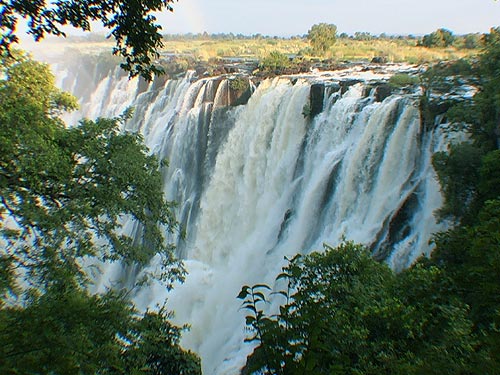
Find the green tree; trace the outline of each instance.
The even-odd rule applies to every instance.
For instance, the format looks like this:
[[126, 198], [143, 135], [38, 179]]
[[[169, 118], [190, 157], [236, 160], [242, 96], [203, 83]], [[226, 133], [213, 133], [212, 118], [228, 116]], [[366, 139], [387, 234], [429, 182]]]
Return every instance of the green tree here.
[[265, 285], [244, 286], [238, 297], [243, 300], [243, 307], [248, 310], [247, 323], [253, 334], [248, 340], [257, 342], [255, 350], [248, 358], [243, 373], [288, 374], [377, 374], [385, 373], [404, 374], [465, 374], [470, 370], [474, 355], [473, 350], [474, 338], [471, 332], [471, 322], [467, 319], [467, 307], [450, 292], [450, 281], [438, 267], [420, 264], [396, 276], [386, 265], [376, 262], [365, 247], [351, 243], [345, 243], [336, 248], [325, 247], [325, 253], [314, 253], [293, 258], [277, 278], [277, 284], [284, 287], [274, 293], [284, 296], [284, 302], [277, 313], [269, 314], [266, 308], [269, 287]]
[[438, 175], [439, 179], [445, 198], [444, 205], [436, 212], [441, 219], [447, 218], [471, 220], [469, 212], [472, 206], [477, 204], [477, 186], [479, 179], [479, 170], [483, 153], [481, 149], [470, 143], [463, 143], [451, 146], [448, 152], [439, 152], [433, 155], [433, 165]]
[[290, 60], [288, 56], [278, 51], [272, 51], [262, 59], [259, 64], [259, 69], [263, 71], [271, 72], [279, 74], [285, 69], [292, 65]]
[[452, 280], [458, 295], [470, 308], [469, 317], [473, 324], [473, 329], [478, 338], [478, 353], [481, 357], [477, 364], [477, 374], [492, 374], [497, 373], [500, 366], [500, 311], [500, 285], [498, 281], [500, 277], [500, 196], [497, 191], [497, 199], [487, 201], [479, 213], [474, 225], [461, 225], [442, 233], [437, 234], [435, 239], [436, 249], [433, 253], [432, 260], [443, 269]]
[[307, 37], [312, 47], [314, 52], [319, 54], [323, 54], [332, 46], [333, 46], [336, 40], [337, 27], [333, 24], [321, 23], [312, 26], [308, 32]]
[[445, 74], [435, 67], [423, 76], [430, 82], [427, 86], [443, 85], [444, 81], [451, 82], [450, 76], [457, 76], [465, 74], [469, 76], [474, 76], [478, 91], [471, 100], [461, 102], [451, 107], [446, 114], [451, 122], [465, 123], [472, 137], [470, 142], [452, 145], [447, 152], [441, 152], [434, 155], [433, 164], [438, 174], [446, 202], [440, 212], [442, 217], [452, 217], [463, 224], [472, 225], [485, 202], [490, 199], [497, 199], [499, 192], [496, 184], [498, 163], [497, 149], [500, 144], [500, 79], [497, 72], [500, 59], [500, 29], [493, 29], [483, 38], [485, 49], [480, 56], [478, 66], [473, 69], [469, 68], [465, 69], [466, 65], [459, 60], [448, 68], [459, 67]]
[[162, 45], [161, 26], [156, 23], [156, 17], [151, 13], [161, 11], [165, 9], [172, 11], [173, 0], [129, 0], [125, 1], [111, 0], [99, 0], [63, 1], [52, 2], [25, 0], [1, 0], [0, 5], [0, 54], [4, 54], [9, 51], [12, 44], [17, 42], [16, 27], [19, 18], [24, 18], [28, 20], [28, 33], [32, 34], [36, 41], [44, 38], [47, 34], [61, 36], [65, 35], [61, 27], [67, 25], [86, 31], [91, 30], [91, 22], [95, 21], [99, 22], [110, 31], [110, 36], [114, 38], [116, 43], [113, 53], [121, 56], [125, 61], [120, 65], [133, 76], [140, 74], [147, 79], [151, 79], [153, 73], [158, 73], [162, 69], [154, 64], [154, 60], [159, 57], [158, 50]]
[[355, 32], [354, 37], [355, 40], [364, 41], [369, 41], [374, 39], [374, 36], [372, 35], [368, 32]]
[[500, 147], [500, 76], [498, 73], [498, 65], [500, 62], [500, 28], [492, 28], [489, 34], [485, 34], [483, 38], [484, 50], [479, 59], [479, 76], [480, 82], [479, 87], [479, 91], [474, 97], [475, 110], [479, 113], [480, 116], [477, 122], [473, 124], [472, 131], [476, 141], [480, 143], [489, 150]]
[[435, 47], [447, 47], [452, 45], [455, 40], [452, 32], [443, 28], [441, 28], [433, 32], [424, 36], [419, 44], [419, 45], [430, 48]]
[[489, 374], [497, 373], [500, 366], [500, 330], [498, 329], [500, 322], [499, 280], [500, 276], [500, 190], [499, 186], [500, 164], [500, 153], [498, 149], [498, 128], [500, 108], [500, 96], [498, 72], [498, 63], [500, 56], [500, 33], [498, 29], [493, 29], [483, 39], [485, 49], [479, 58], [479, 67], [476, 71], [476, 80], [479, 90], [472, 100], [465, 106], [453, 107], [448, 111], [451, 120], [468, 122], [471, 138], [469, 142], [453, 146], [447, 153], [439, 153], [433, 158], [442, 187], [445, 200], [444, 210], [448, 210], [456, 220], [457, 226], [435, 236], [436, 248], [432, 255], [433, 262], [442, 269], [453, 282], [457, 296], [469, 306], [469, 317], [473, 324], [473, 329], [478, 339], [477, 352], [481, 359], [476, 364], [476, 373]]
[[481, 44], [481, 38], [480, 34], [468, 34], [464, 36], [464, 48], [469, 49], [474, 49], [478, 48]]
[[[199, 374], [199, 364], [195, 356], [182, 350], [177, 344], [181, 329], [171, 325], [165, 312], [138, 314], [129, 301], [126, 291], [109, 291], [101, 295], [93, 295], [88, 292], [89, 281], [84, 265], [93, 259], [113, 261], [118, 260], [126, 264], [144, 265], [157, 253], [164, 261], [164, 279], [167, 285], [183, 276], [182, 266], [173, 259], [172, 247], [165, 240], [163, 232], [176, 230], [176, 222], [171, 209], [173, 204], [163, 199], [159, 160], [149, 154], [139, 135], [120, 132], [120, 125], [128, 116], [112, 119], [83, 120], [76, 127], [66, 128], [59, 116], [63, 110], [75, 108], [75, 99], [54, 87], [54, 79], [47, 66], [19, 55], [3, 58], [0, 85], [0, 203], [0, 332], [0, 372], [4, 374], [35, 373], [66, 374], [179, 374], [172, 370], [154, 370], [159, 362], [177, 360], [177, 364], [186, 368], [185, 374]], [[129, 236], [120, 231], [125, 217], [136, 221], [138, 230]], [[167, 347], [153, 351], [151, 344], [152, 336], [165, 341]], [[136, 350], [138, 359], [131, 364], [125, 361]], [[145, 324], [152, 319], [155, 325]]]

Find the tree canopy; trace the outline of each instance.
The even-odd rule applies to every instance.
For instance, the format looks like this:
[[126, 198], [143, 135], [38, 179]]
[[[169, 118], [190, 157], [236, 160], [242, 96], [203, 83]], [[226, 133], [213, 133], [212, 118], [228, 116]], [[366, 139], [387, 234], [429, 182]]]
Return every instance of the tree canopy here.
[[[124, 264], [146, 265], [155, 254], [163, 259], [164, 281], [168, 284], [183, 277], [183, 269], [174, 259], [172, 248], [165, 239], [164, 232], [176, 230], [176, 222], [172, 212], [172, 203], [164, 200], [159, 160], [149, 154], [139, 135], [120, 132], [120, 125], [129, 114], [113, 119], [82, 120], [79, 125], [67, 129], [59, 116], [62, 111], [76, 107], [75, 99], [54, 87], [54, 79], [47, 66], [21, 55], [2, 57], [0, 87], [0, 219], [0, 374], [34, 373], [67, 374], [189, 374], [200, 374], [199, 361], [195, 355], [180, 348], [179, 341], [182, 329], [169, 323], [170, 314], [165, 311], [138, 313], [130, 302], [128, 290], [115, 289], [96, 295], [89, 293], [90, 282], [87, 265], [93, 260], [111, 261], [118, 260]], [[136, 222], [136, 232], [128, 234], [122, 231], [122, 225], [128, 217]]]
[[334, 248], [326, 246], [325, 252], [294, 257], [278, 276], [277, 284], [283, 287], [273, 293], [283, 296], [283, 303], [276, 314], [268, 313], [266, 305], [268, 287], [264, 285], [244, 286], [239, 296], [243, 301], [243, 307], [248, 310], [247, 323], [253, 335], [248, 340], [257, 342], [257, 347], [249, 357], [242, 373], [287, 374], [376, 374], [384, 373], [405, 374], [457, 374], [468, 370], [472, 363], [474, 339], [470, 322], [467, 318], [467, 306], [447, 292], [451, 282], [438, 267], [419, 265], [396, 276], [386, 265], [376, 262], [365, 247], [348, 242]]
[[64, 36], [63, 26], [68, 25], [86, 31], [90, 31], [92, 21], [100, 22], [109, 32], [109, 36], [114, 38], [116, 43], [112, 53], [121, 56], [125, 61], [120, 65], [133, 76], [140, 75], [147, 79], [151, 79], [153, 73], [157, 73], [162, 70], [154, 64], [155, 60], [159, 55], [158, 50], [162, 45], [161, 26], [156, 23], [156, 18], [152, 13], [164, 10], [173, 11], [172, 4], [175, 0], [68, 0], [52, 2], [25, 0], [0, 0], [0, 55], [10, 50], [12, 44], [17, 42], [16, 28], [19, 18], [25, 18], [28, 22], [28, 32], [38, 41], [48, 35]]
[[452, 32], [443, 28], [441, 28], [431, 33], [426, 35], [425, 34], [419, 44], [425, 47], [447, 47], [452, 45], [455, 40], [455, 38]]
[[333, 24], [322, 23], [313, 25], [309, 31], [308, 30], [307, 38], [310, 42], [314, 52], [316, 53], [323, 54], [335, 43], [336, 39], [337, 27]]

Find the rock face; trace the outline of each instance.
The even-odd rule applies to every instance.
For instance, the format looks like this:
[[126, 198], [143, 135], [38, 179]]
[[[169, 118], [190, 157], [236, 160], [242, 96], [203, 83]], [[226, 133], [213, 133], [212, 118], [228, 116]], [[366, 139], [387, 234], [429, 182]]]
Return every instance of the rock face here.
[[375, 89], [376, 90], [375, 95], [375, 99], [377, 102], [381, 102], [382, 101], [386, 98], [392, 94], [392, 87], [388, 84], [380, 84], [382, 85], [378, 85]]
[[229, 81], [229, 94], [231, 99], [230, 101], [230, 105], [233, 106], [243, 105], [247, 103], [251, 96], [253, 91], [252, 86], [248, 77], [238, 76]]
[[349, 89], [350, 87], [362, 82], [362, 80], [360, 79], [349, 78], [344, 80], [343, 80], [340, 82], [341, 92], [342, 95], [346, 93]]
[[312, 118], [323, 111], [323, 107], [325, 91], [325, 86], [321, 83], [316, 83], [311, 85], [310, 92], [309, 101], [310, 109], [309, 116]]

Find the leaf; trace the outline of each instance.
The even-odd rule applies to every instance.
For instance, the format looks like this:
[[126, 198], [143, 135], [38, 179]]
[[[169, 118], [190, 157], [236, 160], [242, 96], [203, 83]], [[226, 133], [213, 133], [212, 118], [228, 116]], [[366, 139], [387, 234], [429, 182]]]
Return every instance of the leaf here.
[[245, 285], [246, 286], [243, 286], [237, 297], [239, 299], [245, 299], [249, 294], [250, 287]]
[[287, 279], [288, 279], [292, 276], [289, 274], [284, 272], [277, 275], [276, 280]]
[[259, 289], [264, 289], [271, 290], [271, 287], [267, 286], [269, 285], [263, 284], [257, 284], [252, 287], [252, 290]]
[[266, 299], [265, 295], [261, 292], [255, 292], [254, 291], [253, 296], [257, 303], [258, 302], [262, 301], [263, 302], [267, 302]]
[[284, 296], [286, 298], [290, 297], [289, 296], [288, 292], [282, 290], [280, 291], [273, 292], [270, 294], [274, 295], [278, 294]]
[[246, 303], [242, 305], [242, 308], [252, 311], [255, 313], [257, 313], [257, 310], [255, 306], [251, 303]]

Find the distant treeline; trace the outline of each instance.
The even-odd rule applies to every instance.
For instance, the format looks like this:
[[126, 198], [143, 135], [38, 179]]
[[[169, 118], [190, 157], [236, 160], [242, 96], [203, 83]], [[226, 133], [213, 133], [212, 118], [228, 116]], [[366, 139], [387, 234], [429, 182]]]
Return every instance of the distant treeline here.
[[[482, 34], [478, 33], [472, 33], [461, 35], [454, 35], [451, 31], [441, 28], [432, 33], [424, 35], [423, 37], [411, 34], [405, 35], [394, 35], [383, 33], [377, 35], [367, 32], [355, 32], [354, 34], [340, 33], [337, 37], [340, 39], [347, 39], [363, 41], [376, 40], [409, 40], [416, 41], [417, 45], [427, 47], [440, 47], [452, 45], [458, 48], [477, 48], [480, 44]], [[288, 40], [307, 39], [307, 34], [290, 36], [289, 37], [264, 35], [259, 33], [251, 35], [228, 33], [205, 33], [169, 34], [163, 34], [164, 40], [198, 40], [202, 39], [213, 40], [238, 40], [261, 39]]]
[[[344, 39], [364, 41], [377, 40], [402, 40], [415, 41], [416, 45], [430, 48], [435, 47], [445, 47], [452, 46], [458, 48], [464, 48], [471, 49], [478, 48], [481, 44], [482, 33], [471, 33], [460, 35], [454, 35], [452, 31], [442, 28], [431, 33], [421, 36], [411, 34], [405, 35], [394, 35], [385, 33], [377, 34], [373, 34], [369, 32], [357, 32], [350, 34], [344, 32], [337, 35], [337, 39]], [[167, 41], [209, 40], [223, 41], [226, 40], [257, 40], [261, 39], [268, 40], [300, 40], [307, 39], [307, 34], [288, 36], [275, 36], [265, 35], [258, 33], [250, 35], [246, 35], [239, 33], [210, 33], [205, 32], [201, 33], [171, 34], [163, 34], [163, 39]], [[106, 35], [99, 33], [91, 33], [84, 36], [68, 36], [68, 41], [103, 42], [107, 40]]]

